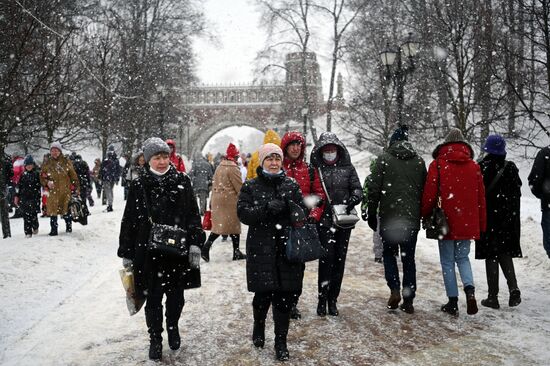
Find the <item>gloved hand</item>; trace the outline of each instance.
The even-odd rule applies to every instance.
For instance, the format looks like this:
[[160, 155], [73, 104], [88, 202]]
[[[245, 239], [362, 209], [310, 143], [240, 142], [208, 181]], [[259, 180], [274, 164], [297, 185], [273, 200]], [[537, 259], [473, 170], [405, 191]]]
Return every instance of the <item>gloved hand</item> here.
[[279, 199], [275, 199], [270, 201], [267, 203], [267, 208], [269, 212], [275, 215], [277, 215], [284, 211], [286, 207], [286, 203], [283, 200]]
[[355, 208], [355, 204], [349, 203], [346, 208], [346, 213], [349, 214], [350, 214], [351, 211]]
[[377, 216], [374, 214], [370, 215], [368, 215], [367, 222], [369, 227], [374, 231], [378, 230], [377, 229]]
[[123, 267], [128, 269], [132, 267], [133, 265], [133, 261], [132, 259], [124, 258], [123, 257], [122, 264], [123, 262]]
[[361, 209], [361, 216], [362, 220], [366, 222], [368, 219], [367, 211], [365, 209]]
[[193, 269], [198, 269], [200, 268], [201, 250], [198, 246], [194, 245], [191, 245], [189, 251], [189, 259], [190, 267]]
[[308, 217], [307, 222], [309, 224], [317, 224], [317, 220], [313, 217], [309, 216], [311, 217]]

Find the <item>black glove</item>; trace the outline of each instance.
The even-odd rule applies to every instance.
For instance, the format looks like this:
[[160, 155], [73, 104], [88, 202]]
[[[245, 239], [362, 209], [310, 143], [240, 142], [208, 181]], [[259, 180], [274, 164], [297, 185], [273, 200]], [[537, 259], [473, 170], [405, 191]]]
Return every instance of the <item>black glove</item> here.
[[367, 211], [363, 209], [361, 211], [361, 216], [362, 220], [366, 222], [368, 219]]
[[355, 204], [351, 203], [349, 203], [346, 208], [346, 213], [349, 214], [350, 214], [351, 211], [355, 208]]
[[378, 230], [377, 229], [377, 216], [374, 214], [370, 215], [368, 215], [367, 222], [368, 222], [368, 226], [374, 231]]
[[284, 211], [286, 208], [286, 204], [283, 200], [279, 199], [275, 199], [270, 201], [267, 203], [267, 210], [271, 213], [275, 215], [277, 215]]

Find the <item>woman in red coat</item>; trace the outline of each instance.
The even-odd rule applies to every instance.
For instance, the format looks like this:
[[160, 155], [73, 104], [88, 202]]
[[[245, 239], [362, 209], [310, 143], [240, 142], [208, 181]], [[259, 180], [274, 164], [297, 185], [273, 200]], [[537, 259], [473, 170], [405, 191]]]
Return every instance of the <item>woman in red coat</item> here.
[[468, 255], [470, 251], [470, 240], [480, 238], [480, 233], [486, 231], [486, 216], [485, 193], [482, 174], [479, 166], [473, 159], [474, 153], [470, 145], [465, 142], [462, 133], [459, 129], [452, 128], [446, 137], [444, 143], [436, 147], [433, 153], [434, 161], [430, 164], [422, 198], [422, 216], [425, 220], [431, 213], [437, 202], [437, 193], [439, 184], [442, 208], [445, 213], [450, 229], [447, 235], [439, 239], [439, 252], [446, 292], [449, 298], [449, 302], [441, 307], [442, 311], [454, 315], [458, 315], [458, 291], [455, 268], [455, 262], [459, 271], [466, 295], [467, 303], [467, 314], [474, 314], [478, 312], [472, 271]]

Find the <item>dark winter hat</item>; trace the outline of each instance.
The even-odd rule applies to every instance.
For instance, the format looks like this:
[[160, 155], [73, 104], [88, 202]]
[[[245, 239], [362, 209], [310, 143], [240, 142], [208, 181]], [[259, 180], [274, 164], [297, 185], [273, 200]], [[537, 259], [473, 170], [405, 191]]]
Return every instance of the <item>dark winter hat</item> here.
[[108, 151], [115, 151], [115, 149], [114, 145], [109, 145], [108, 147]]
[[390, 138], [390, 143], [389, 141], [390, 146], [396, 142], [403, 141], [408, 141], [408, 128], [406, 125], [402, 125], [397, 128], [393, 133]]
[[464, 142], [465, 140], [461, 130], [457, 128], [450, 128], [449, 132], [445, 138], [444, 143], [457, 142]]
[[170, 149], [168, 145], [161, 139], [157, 137], [151, 137], [144, 142], [143, 148], [143, 152], [146, 162], [149, 162], [152, 157], [157, 154], [162, 153], [170, 154]]
[[497, 155], [506, 155], [506, 143], [503, 137], [497, 134], [493, 135], [488, 136], [483, 148], [484, 151], [490, 154]]
[[26, 156], [24, 160], [24, 164], [25, 166], [28, 165], [35, 165], [35, 162], [32, 156], [32, 154], [31, 156], [30, 154]]

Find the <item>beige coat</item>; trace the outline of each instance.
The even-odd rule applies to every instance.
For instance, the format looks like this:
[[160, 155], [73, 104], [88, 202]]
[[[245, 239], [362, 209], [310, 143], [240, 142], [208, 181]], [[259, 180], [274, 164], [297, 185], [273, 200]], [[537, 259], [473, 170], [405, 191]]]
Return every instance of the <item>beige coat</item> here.
[[236, 163], [228, 160], [222, 160], [215, 172], [213, 178], [211, 202], [212, 222], [212, 233], [223, 235], [236, 234], [241, 234], [241, 224], [237, 215], [237, 203], [238, 197], [242, 184], [241, 173]]
[[48, 181], [53, 181], [54, 185], [54, 188], [49, 190], [47, 201], [47, 212], [48, 216], [67, 215], [69, 202], [71, 195], [71, 190], [72, 186], [75, 190], [79, 190], [79, 180], [71, 162], [62, 154], [57, 159], [51, 158], [42, 167], [40, 179], [43, 186], [47, 188], [48, 186]]

